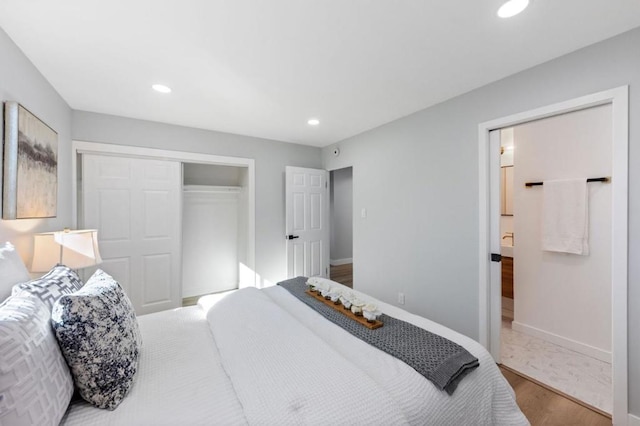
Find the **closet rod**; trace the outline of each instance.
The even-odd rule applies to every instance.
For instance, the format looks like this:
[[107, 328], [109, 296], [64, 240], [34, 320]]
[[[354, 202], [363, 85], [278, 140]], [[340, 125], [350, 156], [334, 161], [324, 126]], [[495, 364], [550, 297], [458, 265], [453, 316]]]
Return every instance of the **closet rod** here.
[[[587, 182], [609, 182], [611, 178], [609, 177], [601, 177], [599, 178], [589, 178], [588, 177]], [[542, 186], [544, 182], [528, 182], [524, 184], [527, 187], [538, 186]]]

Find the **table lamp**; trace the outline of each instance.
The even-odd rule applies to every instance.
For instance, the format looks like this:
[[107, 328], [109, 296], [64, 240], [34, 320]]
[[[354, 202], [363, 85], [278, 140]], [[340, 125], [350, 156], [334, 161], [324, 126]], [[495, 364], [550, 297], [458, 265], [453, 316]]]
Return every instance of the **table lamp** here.
[[48, 271], [57, 264], [62, 264], [72, 269], [80, 269], [99, 264], [102, 262], [99, 251], [97, 234], [98, 236], [98, 231], [94, 229], [82, 230], [72, 230], [66, 229], [62, 231], [34, 234], [34, 252], [31, 270], [33, 272], [44, 272]]

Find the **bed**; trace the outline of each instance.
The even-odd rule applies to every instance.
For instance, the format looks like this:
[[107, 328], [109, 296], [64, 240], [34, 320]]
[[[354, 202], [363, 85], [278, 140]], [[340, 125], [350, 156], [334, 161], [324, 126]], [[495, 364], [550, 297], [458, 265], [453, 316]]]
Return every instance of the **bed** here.
[[260, 290], [247, 287], [220, 300], [202, 299], [199, 305], [138, 317], [144, 340], [138, 376], [129, 394], [115, 411], [97, 409], [85, 402], [75, 401], [69, 406], [61, 425], [288, 424], [422, 424], [445, 425], [523, 425], [528, 423], [516, 405], [513, 392], [487, 352], [476, 342], [435, 323], [378, 301], [383, 312], [437, 333], [464, 346], [480, 360], [480, 366], [463, 379], [452, 396], [441, 391], [402, 362], [362, 342], [307, 307], [281, 287], [276, 286]]
[[360, 297], [377, 304], [385, 314], [440, 335], [462, 346], [479, 360], [479, 365], [461, 380], [452, 395], [440, 390], [407, 364], [359, 339], [310, 308], [281, 285], [263, 289], [247, 288], [223, 296], [210, 296], [200, 299], [197, 306], [181, 308], [138, 317], [137, 321], [143, 341], [139, 355], [138, 366], [131, 388], [115, 410], [100, 409], [75, 396], [65, 409], [60, 425], [226, 425], [341, 424], [528, 425], [527, 420], [516, 405], [514, 393], [485, 349], [476, 342], [441, 325], [354, 291]]

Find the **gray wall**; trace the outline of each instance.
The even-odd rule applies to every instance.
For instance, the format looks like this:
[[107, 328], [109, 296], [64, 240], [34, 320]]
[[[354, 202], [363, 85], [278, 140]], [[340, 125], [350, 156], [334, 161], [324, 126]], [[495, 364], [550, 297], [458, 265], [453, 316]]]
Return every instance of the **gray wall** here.
[[[0, 31], [0, 57], [2, 61], [0, 68], [0, 101], [17, 101], [38, 117], [58, 133], [58, 173], [57, 218], [44, 219], [0, 220], [0, 241], [8, 240], [12, 241], [25, 261], [29, 266], [32, 254], [32, 233], [59, 230], [71, 226], [71, 139], [70, 135], [71, 119], [71, 110], [67, 104], [1, 28]], [[4, 131], [2, 118], [0, 121], [0, 140], [3, 140]]]
[[81, 111], [73, 111], [71, 135], [74, 140], [97, 142], [228, 156], [242, 157], [255, 159], [256, 169], [256, 244], [255, 248], [256, 270], [261, 279], [275, 283], [286, 277], [285, 215], [284, 178], [285, 165], [319, 168], [321, 164], [321, 152], [318, 148], [231, 134], [184, 127]]
[[352, 167], [331, 171], [330, 219], [331, 223], [331, 231], [330, 260], [336, 260], [347, 259], [352, 258], [353, 213], [352, 202], [353, 195], [352, 174]]
[[397, 291], [405, 292], [407, 309], [442, 323], [474, 338], [478, 338], [478, 166], [479, 162], [478, 123], [623, 85], [630, 85], [629, 212], [629, 375], [631, 413], [640, 414], [640, 364], [632, 361], [640, 359], [640, 261], [640, 173], [640, 28], [533, 68], [339, 143], [340, 157], [332, 156], [334, 145], [323, 148], [323, 165], [330, 170], [354, 165], [354, 209], [368, 208], [368, 218], [356, 216], [354, 227], [354, 277], [357, 289], [369, 292], [388, 302], [395, 302]]

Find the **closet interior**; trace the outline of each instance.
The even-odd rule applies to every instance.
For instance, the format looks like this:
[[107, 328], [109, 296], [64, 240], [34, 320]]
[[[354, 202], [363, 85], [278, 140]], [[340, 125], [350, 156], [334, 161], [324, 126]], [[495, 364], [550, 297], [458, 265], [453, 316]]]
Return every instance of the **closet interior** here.
[[246, 167], [191, 163], [183, 163], [182, 209], [182, 297], [184, 298], [225, 291], [238, 288], [241, 265], [246, 262], [247, 245], [248, 171]]

